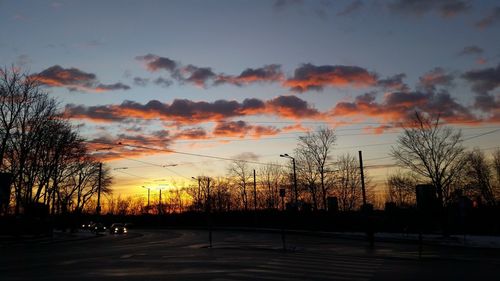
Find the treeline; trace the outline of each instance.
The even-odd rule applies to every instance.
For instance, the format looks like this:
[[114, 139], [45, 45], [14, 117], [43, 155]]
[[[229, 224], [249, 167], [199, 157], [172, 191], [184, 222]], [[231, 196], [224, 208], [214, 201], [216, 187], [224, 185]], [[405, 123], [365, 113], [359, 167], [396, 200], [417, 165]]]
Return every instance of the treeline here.
[[[59, 214], [70, 212], [81, 212], [96, 193], [98, 187], [100, 163], [91, 154], [89, 149], [74, 127], [62, 114], [55, 99], [51, 97], [40, 87], [40, 83], [33, 77], [16, 69], [2, 68], [0, 72], [0, 166], [3, 180], [0, 193], [5, 200], [1, 203], [0, 213], [12, 213], [16, 214], [43, 213]], [[101, 193], [110, 193], [111, 177], [108, 168], [103, 168], [101, 175]]]
[[[392, 148], [391, 155], [397, 162], [401, 169], [388, 177], [387, 182], [387, 201], [401, 207], [413, 206], [416, 202], [415, 189], [416, 184], [429, 184], [435, 187], [437, 204], [441, 207], [449, 207], [465, 200], [476, 205], [474, 207], [485, 206], [492, 207], [497, 205], [500, 198], [500, 149], [496, 148], [493, 152], [488, 153], [478, 148], [467, 150], [463, 144], [464, 140], [461, 130], [443, 123], [438, 116], [433, 116], [416, 113], [414, 117], [409, 119], [397, 141], [397, 145]], [[469, 139], [483, 136], [489, 133], [483, 133], [469, 138]]]
[[[357, 155], [348, 154], [336, 155], [335, 150], [336, 137], [334, 130], [329, 128], [322, 128], [298, 138], [297, 146], [292, 155], [281, 155], [291, 160], [288, 166], [277, 163], [269, 163], [265, 165], [255, 165], [251, 161], [235, 160], [228, 166], [226, 176], [216, 177], [198, 176], [187, 187], [163, 190], [163, 200], [159, 200], [158, 191], [154, 190], [149, 205], [144, 197], [134, 198], [111, 197], [108, 203], [108, 212], [116, 214], [161, 214], [211, 210], [217, 212], [242, 211], [280, 209], [284, 207], [315, 211], [324, 210], [347, 212], [359, 210], [363, 205], [360, 166]], [[442, 208], [453, 208], [460, 204], [469, 204], [475, 207], [496, 207], [500, 198], [500, 148], [488, 154], [477, 148], [467, 151], [463, 144], [464, 139], [460, 130], [440, 121], [440, 117], [417, 113], [405, 122], [401, 133], [390, 154], [400, 168], [388, 176], [384, 187], [375, 192], [375, 187], [365, 171], [366, 198], [368, 203], [379, 209], [383, 209], [386, 203], [399, 208], [414, 208], [416, 204], [416, 184], [428, 184], [434, 186], [436, 204]], [[294, 172], [293, 162], [295, 165], [295, 174], [297, 185], [297, 196], [295, 195]], [[286, 196], [282, 202], [279, 190], [284, 188]]]
[[[308, 133], [299, 138], [297, 147], [292, 156], [282, 155], [290, 160], [287, 164], [274, 162], [263, 165], [258, 165], [246, 160], [235, 160], [228, 165], [226, 175], [219, 177], [198, 176], [191, 181], [187, 187], [181, 188], [170, 188], [162, 191], [162, 202], [159, 201], [159, 191], [152, 187], [149, 207], [146, 197], [109, 197], [106, 201], [106, 212], [123, 215], [130, 214], [136, 215], [145, 213], [154, 214], [178, 213], [188, 211], [205, 211], [209, 209], [214, 212], [245, 211], [272, 209], [291, 208], [314, 211], [334, 208], [344, 212], [359, 210], [362, 204], [361, 177], [358, 158], [352, 154], [335, 155], [334, 150], [336, 139], [335, 130], [328, 128], [320, 128], [316, 131]], [[365, 170], [365, 179], [367, 198], [369, 203], [382, 202], [376, 200], [373, 186]], [[295, 198], [294, 170], [293, 163], [295, 161], [295, 174], [297, 185], [297, 198]], [[280, 189], [285, 189], [285, 198], [280, 198]]]

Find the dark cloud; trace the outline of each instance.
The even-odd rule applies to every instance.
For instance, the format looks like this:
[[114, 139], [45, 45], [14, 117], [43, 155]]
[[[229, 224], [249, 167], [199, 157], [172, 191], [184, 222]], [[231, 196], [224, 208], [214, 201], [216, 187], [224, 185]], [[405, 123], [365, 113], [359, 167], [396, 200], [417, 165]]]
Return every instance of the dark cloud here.
[[401, 73], [390, 77], [389, 77], [385, 79], [381, 79], [377, 81], [377, 86], [381, 87], [383, 90], [388, 91], [400, 91], [404, 92], [409, 90], [409, 88], [403, 81], [404, 77], [405, 79], [407, 74]]
[[243, 121], [229, 121], [227, 122], [219, 122], [214, 129], [213, 132], [214, 135], [219, 137], [222, 136], [235, 136], [244, 137], [246, 134], [252, 127], [245, 122]]
[[197, 102], [185, 99], [176, 99], [170, 104], [160, 102], [156, 100], [152, 100], [145, 104], [127, 100], [118, 105], [87, 106], [70, 104], [66, 106], [65, 114], [69, 117], [80, 119], [87, 119], [104, 122], [123, 121], [131, 118], [142, 119], [159, 119], [165, 121], [176, 122], [180, 124], [189, 124], [223, 120], [227, 118], [240, 116], [263, 115], [273, 115], [291, 119], [312, 118], [322, 118], [321, 113], [316, 110], [305, 101], [293, 96], [281, 96], [274, 99], [266, 101], [262, 101], [257, 99], [247, 99], [240, 103], [236, 101], [220, 100], [212, 102], [207, 102], [201, 101]]
[[118, 83], [110, 84], [100, 84], [96, 85], [95, 90], [98, 91], [102, 91], [121, 90], [129, 90], [130, 88], [129, 86], [119, 82]]
[[105, 84], [100, 83], [95, 74], [82, 71], [76, 68], [64, 68], [58, 65], [53, 66], [48, 68], [39, 73], [32, 76], [43, 84], [49, 87], [64, 87], [72, 91], [101, 92], [115, 90], [127, 90], [131, 88], [123, 83]]
[[181, 81], [194, 84], [201, 87], [205, 87], [207, 82], [212, 79], [216, 77], [216, 75], [210, 67], [199, 67], [192, 65], [188, 65], [177, 73], [176, 77]]
[[468, 1], [456, 0], [397, 0], [388, 4], [389, 9], [393, 12], [400, 13], [406, 15], [410, 15], [421, 16], [428, 13], [434, 11], [439, 12], [441, 16], [446, 18], [455, 16], [456, 15], [468, 11], [471, 7]]
[[360, 0], [356, 0], [351, 2], [343, 9], [337, 13], [337, 16], [346, 16], [351, 15], [355, 13], [361, 9], [364, 5], [364, 3]]
[[284, 75], [281, 70], [281, 66], [276, 64], [270, 64], [272, 65], [267, 65], [260, 68], [252, 69], [254, 68], [248, 68], [241, 73], [241, 74], [237, 76], [225, 75], [219, 75], [215, 81], [215, 84], [222, 84], [227, 83], [237, 85], [239, 86], [256, 82], [275, 82], [284, 80]]
[[177, 139], [203, 139], [207, 138], [207, 132], [202, 128], [190, 128], [181, 131], [174, 136]]
[[282, 116], [285, 117], [297, 119], [310, 117], [311, 118], [318, 117], [321, 115], [319, 111], [311, 106], [306, 101], [299, 98], [295, 96], [280, 96], [267, 102], [268, 111], [272, 112], [274, 111], [278, 113]]
[[364, 115], [369, 117], [381, 119], [386, 122], [394, 122], [403, 121], [410, 116], [416, 111], [424, 112], [436, 115], [438, 114], [446, 120], [461, 121], [477, 120], [470, 112], [469, 109], [460, 104], [445, 91], [437, 93], [431, 92], [416, 92], [396, 92], [385, 94], [381, 102], [376, 102], [376, 93], [367, 93], [358, 97], [352, 102], [341, 102], [336, 105], [332, 111], [333, 117], [344, 117]]
[[418, 87], [423, 89], [427, 91], [432, 91], [436, 90], [436, 87], [440, 86], [447, 87], [452, 86], [455, 77], [451, 74], [446, 72], [443, 68], [437, 67], [432, 70], [419, 78], [419, 83]]
[[159, 77], [153, 81], [153, 83], [161, 87], [165, 87], [164, 88], [171, 86], [173, 84], [172, 80], [167, 79], [160, 77]]
[[151, 71], [165, 70], [171, 72], [175, 71], [177, 68], [177, 63], [174, 61], [168, 58], [155, 55], [151, 54], [148, 54], [144, 56], [137, 56], [136, 59], [140, 61], [142, 61], [146, 63], [146, 68]]
[[316, 66], [312, 64], [304, 64], [296, 69], [293, 77], [286, 80], [283, 84], [288, 87], [293, 91], [300, 92], [311, 90], [319, 91], [328, 86], [333, 87], [343, 87], [347, 86], [360, 87], [372, 86], [376, 84], [377, 78], [376, 74], [368, 72], [366, 69], [356, 66], [330, 65]]
[[149, 79], [148, 78], [134, 77], [133, 81], [135, 85], [139, 86], [143, 86], [143, 87], [148, 85], [149, 81]]
[[494, 67], [478, 70], [468, 71], [461, 76], [471, 84], [474, 91], [479, 94], [486, 94], [495, 89], [500, 87], [500, 63], [496, 68]]
[[496, 8], [492, 9], [490, 13], [486, 16], [477, 22], [475, 23], [476, 27], [483, 29], [488, 27], [499, 22], [500, 22], [500, 7], [494, 7]]
[[458, 54], [459, 56], [468, 55], [481, 55], [484, 51], [483, 49], [477, 46], [473, 45], [469, 46], [467, 46], [462, 49]]
[[248, 136], [255, 138], [259, 138], [266, 135], [276, 135], [281, 131], [276, 128], [271, 126], [261, 126], [251, 125], [244, 121], [226, 121], [217, 123], [213, 131], [213, 135], [217, 137], [237, 137], [242, 138]]
[[120, 116], [115, 113], [110, 106], [105, 105], [99, 106], [92, 106], [76, 105], [70, 103], [65, 106], [65, 116], [70, 118], [79, 119], [89, 119], [95, 122], [105, 122], [122, 121], [128, 118], [125, 116]]

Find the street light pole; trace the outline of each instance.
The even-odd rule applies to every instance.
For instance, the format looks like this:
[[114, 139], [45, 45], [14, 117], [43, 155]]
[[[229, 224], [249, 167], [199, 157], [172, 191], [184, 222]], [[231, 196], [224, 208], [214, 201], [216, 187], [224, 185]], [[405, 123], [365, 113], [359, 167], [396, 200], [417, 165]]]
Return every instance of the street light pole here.
[[142, 188], [144, 188], [148, 190], [148, 206], [147, 204], [149, 210], [150, 204], [150, 188], [148, 187], [142, 186]]
[[292, 160], [293, 168], [293, 174], [294, 186], [295, 200], [295, 204], [297, 208], [298, 198], [297, 180], [296, 175], [296, 167], [295, 158], [286, 154], [280, 154], [280, 157], [288, 158]]
[[102, 162], [100, 162], [99, 165], [98, 182], [98, 196], [97, 201], [96, 214], [99, 215], [100, 215], [101, 209], [100, 201], [101, 187], [102, 179], [101, 181], [102, 175]]
[[201, 177], [196, 178], [194, 177], [190, 177], [193, 179], [198, 181], [198, 189], [196, 201], [197, 201], [196, 204], [197, 205], [196, 208], [199, 209], [201, 205]]

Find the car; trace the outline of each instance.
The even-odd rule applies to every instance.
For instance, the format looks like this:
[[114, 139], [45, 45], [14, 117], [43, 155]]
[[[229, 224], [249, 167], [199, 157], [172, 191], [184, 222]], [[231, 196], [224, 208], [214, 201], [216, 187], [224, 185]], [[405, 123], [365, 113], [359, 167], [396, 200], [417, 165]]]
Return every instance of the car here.
[[127, 234], [128, 232], [127, 227], [122, 223], [116, 223], [112, 224], [109, 230], [110, 234]]
[[105, 232], [107, 228], [101, 223], [96, 223], [92, 224], [90, 228], [91, 232], [93, 232], [97, 234], [101, 232]]

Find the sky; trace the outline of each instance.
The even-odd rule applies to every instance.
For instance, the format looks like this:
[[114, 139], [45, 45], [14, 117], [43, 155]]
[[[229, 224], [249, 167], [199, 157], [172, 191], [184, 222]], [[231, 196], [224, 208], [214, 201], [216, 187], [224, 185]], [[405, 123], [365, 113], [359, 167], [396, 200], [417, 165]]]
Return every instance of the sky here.
[[299, 136], [323, 126], [336, 128], [337, 140], [332, 159], [346, 153], [357, 154], [360, 149], [373, 184], [381, 191], [386, 177], [396, 169], [389, 153], [401, 131], [399, 124], [417, 111], [441, 116], [442, 121], [462, 130], [467, 149], [477, 148], [489, 153], [498, 146], [500, 111], [500, 1], [439, 0], [341, 1], [272, 0], [192, 1], [0, 1], [0, 61], [3, 66], [16, 66], [35, 75], [88, 142], [93, 154], [108, 163], [114, 177], [113, 189], [124, 196], [143, 196], [146, 191], [141, 186], [170, 188], [193, 184], [192, 176], [224, 176], [231, 159], [248, 159], [256, 169], [269, 162], [287, 165], [289, 160], [278, 157], [283, 153], [293, 154]]

